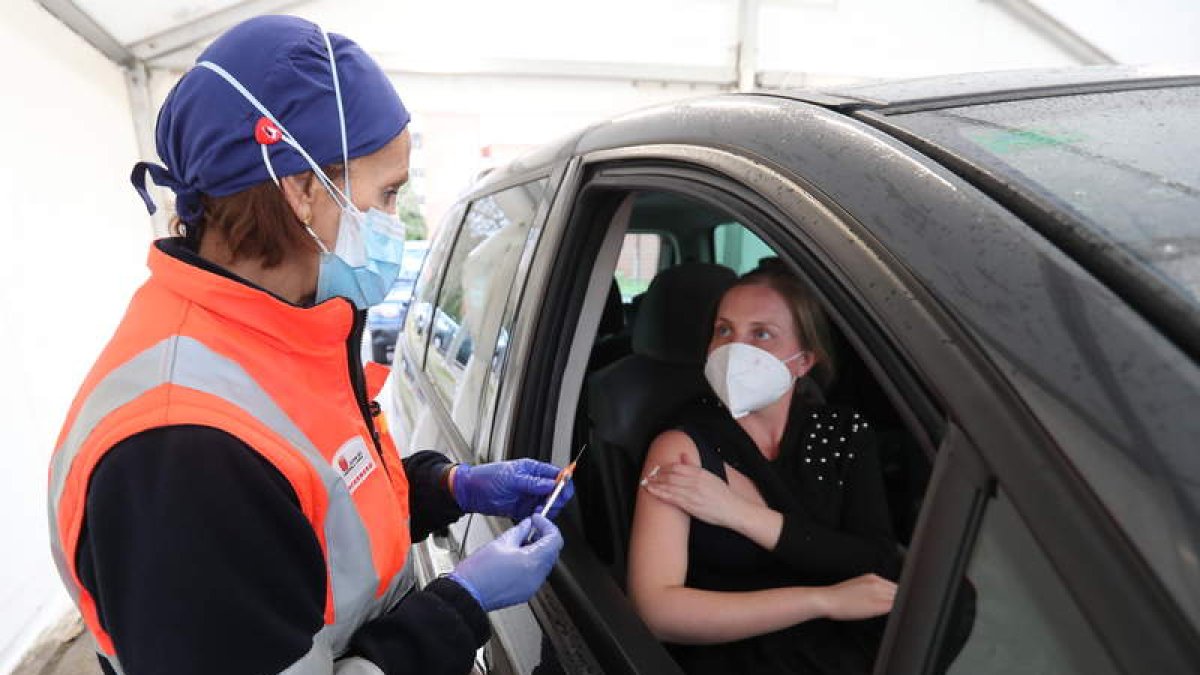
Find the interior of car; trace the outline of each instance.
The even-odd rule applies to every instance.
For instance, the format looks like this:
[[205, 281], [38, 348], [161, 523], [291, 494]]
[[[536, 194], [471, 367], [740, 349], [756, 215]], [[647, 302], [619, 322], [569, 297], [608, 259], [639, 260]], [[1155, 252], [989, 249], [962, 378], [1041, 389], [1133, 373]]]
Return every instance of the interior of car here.
[[[717, 301], [738, 276], [755, 269], [763, 258], [779, 257], [790, 266], [797, 264], [760, 238], [754, 223], [743, 223], [721, 208], [672, 191], [647, 190], [629, 194], [623, 215], [611, 224], [622, 231], [617, 256], [597, 256], [595, 279], [605, 280], [604, 303], [580, 388], [571, 447], [589, 447], [575, 474], [579, 512], [588, 545], [624, 589], [630, 527], [642, 464], [652, 439], [670, 426], [683, 406], [709, 390], [703, 372]], [[917, 438], [847, 335], [837, 307], [825, 306], [832, 325], [836, 372], [832, 379], [803, 393], [816, 401], [853, 408], [874, 424], [894, 532], [901, 545], [909, 544], [930, 470], [930, 449]], [[611, 266], [611, 273], [601, 276], [602, 266]]]

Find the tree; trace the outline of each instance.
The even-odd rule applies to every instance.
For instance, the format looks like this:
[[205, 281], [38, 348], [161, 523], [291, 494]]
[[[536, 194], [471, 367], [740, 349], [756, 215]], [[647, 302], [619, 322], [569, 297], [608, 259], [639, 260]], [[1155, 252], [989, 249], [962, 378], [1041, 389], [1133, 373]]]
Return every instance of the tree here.
[[404, 225], [407, 240], [423, 240], [428, 238], [428, 229], [415, 193], [412, 188], [411, 184], [406, 184], [400, 190], [397, 196], [397, 213], [400, 220]]

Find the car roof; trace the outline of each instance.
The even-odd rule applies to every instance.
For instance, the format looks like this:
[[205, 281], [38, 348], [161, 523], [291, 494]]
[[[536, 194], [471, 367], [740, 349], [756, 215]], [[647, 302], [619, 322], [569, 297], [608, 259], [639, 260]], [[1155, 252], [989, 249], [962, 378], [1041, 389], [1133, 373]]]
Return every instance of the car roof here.
[[817, 90], [793, 90], [763, 93], [841, 109], [868, 109], [892, 112], [951, 107], [989, 102], [1122, 89], [1154, 88], [1200, 84], [1200, 66], [1141, 66], [1121, 65], [1042, 69], [1031, 69], [958, 74], [839, 87]]
[[486, 173], [479, 178], [460, 199], [472, 198], [473, 195], [490, 192], [500, 187], [507, 186], [516, 181], [525, 181], [532, 175], [548, 173], [553, 166], [571, 156], [579, 141], [591, 127], [587, 127], [573, 132], [543, 144], [509, 162]]
[[868, 109], [886, 113], [901, 112], [1098, 91], [1200, 85], [1199, 66], [1100, 66], [1051, 69], [1031, 69], [959, 74], [812, 90], [759, 91], [751, 95], [733, 92], [661, 104], [602, 120], [553, 140], [481, 176], [460, 198], [468, 199], [550, 171], [554, 165], [570, 157], [592, 130], [644, 114], [660, 113], [706, 100], [748, 101], [755, 96], [798, 101], [844, 111]]

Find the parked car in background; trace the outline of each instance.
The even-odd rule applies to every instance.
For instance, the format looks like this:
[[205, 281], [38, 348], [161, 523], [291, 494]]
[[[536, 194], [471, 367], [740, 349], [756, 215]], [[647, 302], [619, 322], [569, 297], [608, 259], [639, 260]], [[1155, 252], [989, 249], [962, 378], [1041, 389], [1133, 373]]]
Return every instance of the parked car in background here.
[[[588, 446], [575, 474], [577, 497], [558, 519], [566, 546], [548, 582], [528, 604], [489, 614], [495, 631], [475, 665], [487, 673], [679, 673], [678, 667], [636, 614], [623, 589], [630, 511], [647, 445], [682, 402], [701, 391], [706, 301], [687, 279], [720, 265], [742, 273], [775, 255], [810, 286], [830, 317], [839, 366], [824, 398], [863, 412], [877, 433], [888, 508], [907, 557], [874, 671], [878, 674], [1200, 673], [1200, 131], [1200, 75], [1121, 67], [961, 76], [815, 92], [733, 94], [682, 102], [607, 120], [481, 177], [447, 214], [418, 278], [383, 404], [401, 449], [439, 448], [458, 461], [475, 463], [529, 456], [563, 465]], [[412, 549], [418, 576], [428, 581], [511, 525], [505, 519], [473, 515]]]
[[403, 262], [399, 276], [382, 303], [368, 309], [366, 328], [369, 334], [372, 361], [391, 365], [395, 345], [412, 293], [413, 286], [429, 248], [429, 242], [425, 240], [405, 241]]

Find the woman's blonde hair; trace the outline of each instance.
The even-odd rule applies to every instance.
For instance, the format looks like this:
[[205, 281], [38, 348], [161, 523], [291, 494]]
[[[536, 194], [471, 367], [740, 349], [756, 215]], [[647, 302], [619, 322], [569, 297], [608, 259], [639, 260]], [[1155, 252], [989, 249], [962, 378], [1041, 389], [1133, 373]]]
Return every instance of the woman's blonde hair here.
[[813, 354], [815, 364], [809, 374], [823, 389], [828, 387], [833, 380], [836, 372], [836, 366], [830, 335], [829, 322], [823, 309], [809, 288], [794, 275], [779, 258], [772, 257], [761, 260], [758, 267], [739, 278], [731, 288], [742, 286], [762, 286], [772, 289], [784, 299], [790, 311], [796, 335], [801, 347]]

